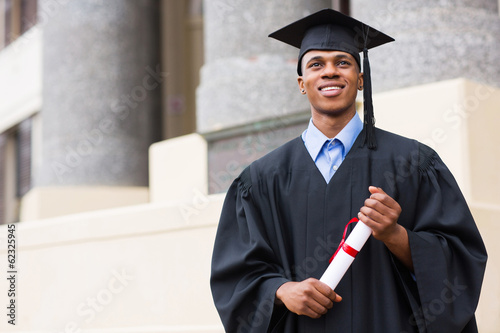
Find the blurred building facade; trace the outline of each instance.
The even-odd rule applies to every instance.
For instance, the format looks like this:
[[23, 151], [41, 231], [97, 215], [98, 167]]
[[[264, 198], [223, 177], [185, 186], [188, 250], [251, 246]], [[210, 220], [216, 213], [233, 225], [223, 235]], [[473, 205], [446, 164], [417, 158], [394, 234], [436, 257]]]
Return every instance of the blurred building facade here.
[[[3, 0], [3, 19], [2, 81], [3, 95], [0, 113], [2, 117], [2, 151], [5, 157], [2, 193], [0, 220], [4, 223], [81, 211], [81, 207], [68, 208], [46, 207], [69, 195], [84, 196], [88, 209], [111, 207], [121, 202], [128, 204], [147, 201], [148, 172], [148, 147], [154, 142], [195, 131], [195, 93], [199, 68], [203, 62], [202, 1], [81, 1]], [[106, 202], [106, 197], [115, 189], [119, 189], [116, 194], [119, 198], [113, 202]], [[103, 197], [98, 193], [101, 189], [107, 191]]]
[[[49, 332], [223, 332], [211, 299], [208, 281], [213, 240], [225, 191], [233, 179], [252, 161], [298, 135], [306, 128], [310, 115], [307, 99], [299, 93], [295, 73], [297, 50], [267, 38], [267, 34], [304, 15], [328, 7], [348, 13], [396, 38], [396, 42], [371, 52], [375, 113], [379, 127], [422, 141], [437, 150], [457, 178], [485, 240], [490, 256], [478, 313], [480, 332], [500, 331], [500, 260], [493, 255], [500, 250], [494, 237], [500, 230], [495, 218], [500, 210], [500, 152], [498, 131], [500, 96], [500, 20], [498, 0], [421, 1], [317, 0], [269, 1], [185, 0], [0, 0], [0, 225], [0, 263], [7, 260], [6, 238], [8, 225], [15, 223], [18, 242], [17, 327], [0, 321], [1, 331]], [[4, 278], [0, 282], [0, 301], [8, 287]], [[242, 331], [253, 324], [251, 318], [242, 318]]]

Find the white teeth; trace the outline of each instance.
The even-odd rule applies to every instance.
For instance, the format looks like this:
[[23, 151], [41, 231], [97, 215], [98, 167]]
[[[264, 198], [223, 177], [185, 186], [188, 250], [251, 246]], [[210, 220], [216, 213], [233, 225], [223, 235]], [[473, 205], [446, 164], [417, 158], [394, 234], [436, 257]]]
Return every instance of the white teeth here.
[[340, 87], [326, 87], [321, 89], [322, 91], [335, 90], [339, 90], [342, 88]]

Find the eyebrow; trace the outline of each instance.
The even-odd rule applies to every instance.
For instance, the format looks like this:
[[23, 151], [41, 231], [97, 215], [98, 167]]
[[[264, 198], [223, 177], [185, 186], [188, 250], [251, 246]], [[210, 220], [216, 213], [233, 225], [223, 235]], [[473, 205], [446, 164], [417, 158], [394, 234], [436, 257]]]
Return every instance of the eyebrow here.
[[[351, 60], [351, 56], [350, 56], [346, 54], [338, 54], [333, 57], [335, 59], [343, 59], [347, 58], [347, 59]], [[307, 60], [306, 63], [309, 63], [310, 61], [317, 60], [323, 60], [325, 57], [326, 56], [318, 55]]]

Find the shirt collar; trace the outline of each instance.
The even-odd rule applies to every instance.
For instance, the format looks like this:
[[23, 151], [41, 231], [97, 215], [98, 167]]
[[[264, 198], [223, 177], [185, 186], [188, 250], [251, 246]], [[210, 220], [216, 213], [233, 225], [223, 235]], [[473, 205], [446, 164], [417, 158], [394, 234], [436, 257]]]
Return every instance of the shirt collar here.
[[[302, 139], [313, 160], [315, 161], [325, 142], [330, 139], [321, 132], [313, 123], [312, 118], [311, 118], [307, 129], [302, 134]], [[344, 147], [344, 158], [352, 147], [357, 137], [362, 130], [363, 124], [357, 113], [356, 113], [349, 123], [340, 131], [334, 139], [336, 139], [340, 141]]]

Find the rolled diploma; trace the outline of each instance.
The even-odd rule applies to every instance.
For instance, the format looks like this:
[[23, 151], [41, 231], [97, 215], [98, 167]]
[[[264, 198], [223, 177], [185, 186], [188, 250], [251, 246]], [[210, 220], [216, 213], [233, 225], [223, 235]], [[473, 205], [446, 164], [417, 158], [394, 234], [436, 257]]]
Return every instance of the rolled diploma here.
[[[340, 249], [320, 279], [320, 281], [330, 286], [334, 290], [354, 260], [354, 257], [348, 254], [341, 247]], [[363, 222], [359, 221], [349, 235], [345, 241], [346, 244], [358, 251], [360, 251], [363, 246], [371, 235], [372, 230], [367, 226]]]

